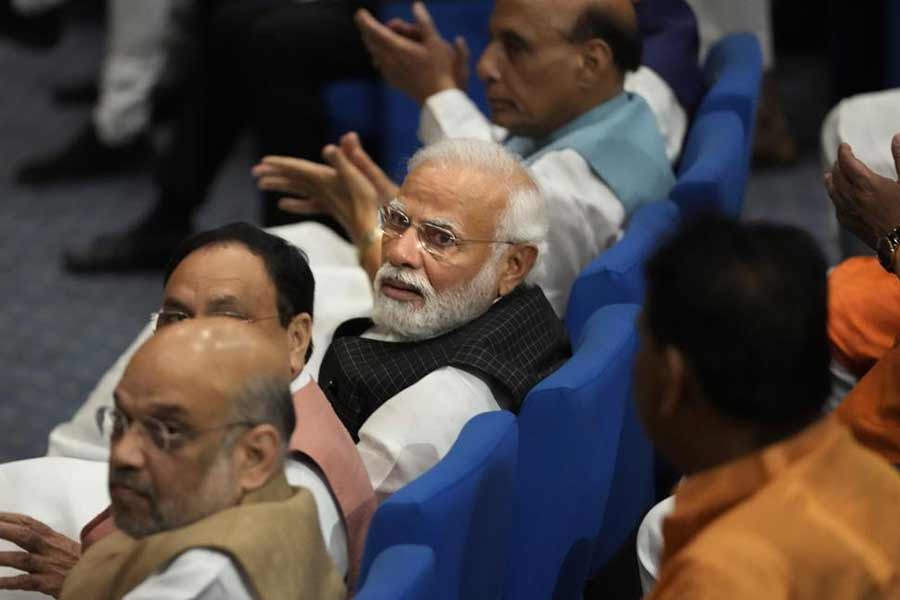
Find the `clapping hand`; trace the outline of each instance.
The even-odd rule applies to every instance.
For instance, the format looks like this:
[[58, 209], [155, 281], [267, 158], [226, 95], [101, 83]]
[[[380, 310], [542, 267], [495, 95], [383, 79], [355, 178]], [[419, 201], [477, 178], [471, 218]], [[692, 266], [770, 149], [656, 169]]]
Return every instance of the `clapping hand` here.
[[422, 2], [414, 2], [412, 7], [415, 23], [409, 23], [399, 19], [394, 19], [383, 25], [363, 8], [357, 12], [356, 21], [373, 62], [386, 81], [410, 96], [421, 105], [432, 95], [447, 89], [465, 88], [468, 80], [468, 64], [470, 53], [463, 37], [457, 37], [452, 45], [442, 37], [425, 6]]
[[[873, 249], [879, 239], [900, 225], [900, 182], [879, 175], [856, 158], [848, 144], [841, 144], [838, 150], [837, 159], [829, 172], [825, 173], [825, 185], [834, 204], [839, 222]], [[900, 134], [896, 134], [892, 140], [891, 148], [898, 176], [900, 179]]]

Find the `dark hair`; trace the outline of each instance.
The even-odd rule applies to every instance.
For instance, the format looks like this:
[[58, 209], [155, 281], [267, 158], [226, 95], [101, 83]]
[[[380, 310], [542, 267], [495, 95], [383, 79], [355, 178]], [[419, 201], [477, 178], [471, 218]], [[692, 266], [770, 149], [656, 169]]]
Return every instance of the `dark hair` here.
[[652, 337], [661, 344], [674, 346], [683, 352], [707, 400], [727, 415], [767, 426], [797, 426], [819, 414], [830, 391], [829, 352], [826, 330], [827, 305], [826, 262], [811, 236], [793, 227], [764, 224], [741, 224], [716, 218], [701, 220], [689, 225], [657, 251], [646, 267], [647, 287], [645, 322]]
[[626, 72], [638, 70], [642, 61], [642, 44], [637, 28], [629, 25], [620, 18], [606, 10], [596, 7], [587, 7], [578, 17], [569, 35], [569, 39], [574, 42], [581, 43], [598, 38], [604, 40], [611, 48], [614, 62], [624, 76]]
[[[210, 246], [234, 244], [241, 244], [263, 261], [268, 274], [276, 289], [276, 301], [280, 324], [286, 328], [297, 314], [308, 313], [312, 318], [315, 286], [315, 281], [304, 252], [280, 237], [270, 234], [255, 226], [244, 222], [238, 222], [195, 234], [184, 240], [174, 253], [165, 271], [164, 280], [165, 285], [178, 265], [188, 256], [199, 249]], [[308, 361], [312, 351], [311, 340], [305, 357]]]
[[[287, 443], [295, 428], [296, 418], [289, 382], [279, 377], [268, 376], [252, 379], [244, 384], [238, 391], [231, 405], [232, 419], [237, 422], [245, 422], [257, 424], [270, 424], [276, 427], [280, 434], [283, 441]], [[225, 443], [226, 448], [231, 444]]]

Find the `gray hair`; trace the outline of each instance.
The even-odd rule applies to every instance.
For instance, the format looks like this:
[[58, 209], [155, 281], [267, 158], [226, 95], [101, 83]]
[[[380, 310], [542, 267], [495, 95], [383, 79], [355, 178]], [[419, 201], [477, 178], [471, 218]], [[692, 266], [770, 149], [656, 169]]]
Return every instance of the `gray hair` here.
[[[240, 387], [231, 404], [231, 419], [236, 422], [244, 422], [257, 424], [271, 424], [277, 429], [285, 445], [293, 432], [296, 421], [292, 397], [288, 381], [284, 378], [273, 376], [261, 376], [250, 380]], [[231, 435], [225, 443], [226, 447], [231, 446], [238, 437], [236, 433], [232, 439]]]
[[[448, 138], [420, 149], [408, 162], [408, 172], [430, 163], [457, 165], [475, 168], [493, 175], [506, 189], [509, 204], [497, 225], [495, 234], [497, 239], [501, 240], [534, 245], [538, 250], [538, 261], [525, 281], [532, 283], [538, 270], [548, 226], [544, 197], [540, 187], [529, 169], [520, 158], [497, 143], [469, 138]], [[494, 255], [499, 256], [502, 247]]]

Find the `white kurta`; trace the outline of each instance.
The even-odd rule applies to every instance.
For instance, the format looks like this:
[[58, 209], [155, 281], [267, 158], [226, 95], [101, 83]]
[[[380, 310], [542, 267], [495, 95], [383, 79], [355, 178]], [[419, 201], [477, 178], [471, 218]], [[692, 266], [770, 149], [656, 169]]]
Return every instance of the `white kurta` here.
[[[571, 286], [578, 275], [590, 262], [621, 238], [624, 229], [626, 216], [624, 207], [615, 194], [593, 171], [585, 160], [573, 150], [547, 152], [530, 166], [545, 195], [549, 225], [545, 251], [533, 282], [540, 285], [558, 316], [564, 315]], [[426, 146], [445, 138], [471, 138], [500, 142], [507, 136], [507, 131], [494, 125], [461, 90], [448, 90], [429, 97], [420, 113], [419, 138]], [[686, 116], [669, 86], [649, 68], [642, 68], [626, 77], [626, 89], [639, 94], [648, 102], [656, 117], [666, 144], [668, 157], [673, 160], [678, 156], [687, 124]]]
[[[448, 453], [466, 422], [476, 415], [501, 408], [505, 401], [498, 402], [492, 390], [484, 380], [466, 371], [452, 367], [444, 367], [431, 373], [388, 400], [366, 420], [359, 432], [360, 441], [357, 446], [377, 497], [382, 500], [431, 468]], [[384, 341], [397, 341], [391, 336], [372, 330], [362, 337]]]

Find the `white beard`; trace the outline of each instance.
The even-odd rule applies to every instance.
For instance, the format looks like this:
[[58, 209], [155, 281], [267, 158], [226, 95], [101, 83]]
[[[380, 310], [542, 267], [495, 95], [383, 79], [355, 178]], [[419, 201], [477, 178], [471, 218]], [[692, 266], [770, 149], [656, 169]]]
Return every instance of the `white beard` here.
[[[375, 324], [406, 340], [419, 341], [435, 337], [468, 323], [486, 312], [497, 297], [496, 289], [501, 253], [495, 253], [471, 280], [439, 294], [434, 290], [423, 271], [391, 266], [388, 262], [383, 264], [376, 274], [373, 313], [372, 318]], [[398, 301], [381, 293], [382, 282], [386, 277], [414, 287], [422, 296], [425, 304], [420, 308], [415, 308], [411, 302]]]

